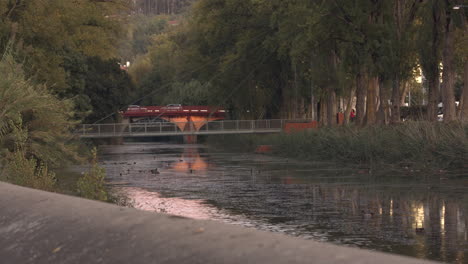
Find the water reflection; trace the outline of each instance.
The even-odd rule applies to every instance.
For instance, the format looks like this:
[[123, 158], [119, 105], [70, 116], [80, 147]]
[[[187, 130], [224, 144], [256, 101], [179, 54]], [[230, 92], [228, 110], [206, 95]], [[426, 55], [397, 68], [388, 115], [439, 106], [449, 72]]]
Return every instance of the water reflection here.
[[183, 173], [203, 172], [208, 169], [208, 163], [203, 159], [200, 156], [198, 149], [194, 148], [186, 148], [180, 158], [179, 161], [172, 164], [172, 168], [178, 172]]
[[118, 190], [125, 193], [129, 199], [131, 199], [133, 206], [138, 209], [173, 215], [195, 219], [204, 220], [213, 219], [218, 213], [218, 211], [215, 207], [207, 205], [204, 200], [189, 200], [177, 198], [166, 198], [155, 192], [151, 192], [140, 188], [125, 187]]
[[[392, 175], [367, 176], [351, 169], [340, 169], [334, 164], [311, 164], [258, 155], [225, 153], [212, 153], [204, 149], [198, 150], [198, 146], [134, 144], [121, 146], [105, 147], [101, 156], [111, 182], [124, 187], [131, 198], [135, 200], [141, 209], [164, 212], [200, 219], [214, 219], [302, 237], [363, 247], [412, 256], [456, 263], [467, 263], [468, 183], [466, 179], [445, 180], [442, 185], [439, 180], [427, 180], [404, 178]], [[157, 176], [147, 172], [153, 168], [159, 168]]]

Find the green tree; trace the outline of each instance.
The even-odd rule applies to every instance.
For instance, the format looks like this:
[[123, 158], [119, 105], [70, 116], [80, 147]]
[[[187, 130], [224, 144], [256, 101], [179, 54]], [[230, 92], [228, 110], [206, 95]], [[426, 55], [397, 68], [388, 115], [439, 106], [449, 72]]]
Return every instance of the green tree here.
[[[84, 91], [81, 96], [86, 96], [86, 100], [89, 100], [92, 111], [85, 119], [86, 122], [95, 122], [112, 114], [112, 113], [116, 113], [125, 106], [130, 103], [129, 100], [133, 95], [134, 89], [130, 78], [127, 72], [121, 70], [117, 60], [103, 60], [98, 57], [91, 57], [87, 59], [87, 71], [85, 77], [85, 86]], [[114, 119], [114, 122], [119, 120]]]
[[[153, 37], [147, 54], [139, 57], [134, 69], [129, 69], [138, 84], [141, 97], [149, 95], [142, 103], [147, 104], [164, 103], [166, 97], [172, 98], [191, 82], [195, 80], [204, 85], [210, 84], [208, 101], [231, 109], [234, 116], [251, 118], [274, 117], [297, 118], [318, 116], [323, 125], [335, 125], [338, 108], [345, 108], [348, 116], [356, 92], [357, 122], [361, 125], [396, 123], [400, 121], [400, 105], [419, 65], [428, 79], [430, 119], [434, 119], [437, 114], [439, 66], [444, 57], [448, 66], [444, 71], [449, 99], [453, 94], [453, 73], [462, 68], [465, 63], [450, 59], [449, 52], [458, 47], [461, 40], [446, 38], [458, 34], [455, 28], [462, 28], [459, 20], [450, 9], [454, 4], [450, 1], [394, 0], [390, 1], [372, 0], [345, 1], [305, 0], [289, 1], [269, 0], [199, 0], [193, 4], [190, 14], [181, 24]], [[448, 30], [442, 27], [443, 21], [452, 21]], [[441, 50], [444, 46], [446, 51], [444, 56]]]
[[212, 88], [210, 84], [203, 84], [195, 80], [185, 83], [177, 82], [171, 85], [171, 88], [169, 92], [165, 97], [163, 103], [164, 105], [176, 103], [186, 105], [210, 105], [211, 103], [210, 91]]
[[74, 124], [68, 120], [73, 115], [71, 102], [57, 99], [54, 95], [50, 94], [45, 86], [41, 85], [35, 85], [32, 81], [27, 79], [20, 65], [16, 63], [11, 54], [5, 54], [0, 62], [0, 73], [1, 77], [0, 82], [0, 117], [1, 145], [4, 151], [14, 152], [19, 145], [26, 154], [27, 157], [34, 157], [40, 161], [48, 165], [57, 165], [63, 162], [69, 158], [76, 158], [72, 145], [65, 145], [71, 138], [69, 131]]
[[105, 187], [105, 178], [106, 174], [104, 169], [99, 166], [97, 162], [97, 150], [93, 148], [92, 153], [92, 159], [91, 166], [90, 170], [86, 173], [78, 180], [77, 185], [77, 190], [79, 195], [84, 198], [97, 200], [104, 201], [108, 201], [109, 197]]
[[55, 175], [48, 168], [59, 166], [71, 160], [77, 160], [78, 158], [75, 146], [71, 141], [70, 128], [75, 124], [69, 120], [73, 114], [71, 102], [59, 100], [42, 85], [36, 85], [26, 78], [21, 66], [17, 64], [10, 53], [5, 53], [0, 61], [0, 111], [0, 160], [2, 171], [0, 171], [0, 179], [25, 186], [47, 190], [53, 190], [55, 182]]
[[4, 51], [8, 45], [16, 51], [16, 58], [21, 61], [27, 78], [36, 83], [44, 84], [55, 94], [64, 99], [71, 99], [75, 102], [76, 118], [82, 119], [92, 111], [92, 104], [85, 93], [85, 75], [89, 73], [87, 64], [90, 57], [98, 57], [104, 60], [109, 60], [117, 56], [118, 41], [122, 36], [122, 27], [125, 23], [129, 9], [127, 2], [123, 0], [107, 1], [94, 1], [90, 0], [82, 1], [38, 0], [34, 1], [14, 0], [0, 0], [0, 52]]
[[141, 0], [136, 2], [135, 10], [140, 13], [147, 14], [174, 14], [182, 12], [186, 7], [190, 5], [193, 0]]
[[438, 107], [440, 95], [439, 91], [440, 79], [441, 48], [442, 40], [441, 16], [439, 10], [441, 1], [432, 0], [426, 2], [420, 12], [419, 16], [421, 21], [418, 25], [418, 34], [417, 34], [419, 50], [419, 61], [425, 77], [427, 81], [428, 93], [428, 104], [427, 119], [430, 121], [437, 121]]

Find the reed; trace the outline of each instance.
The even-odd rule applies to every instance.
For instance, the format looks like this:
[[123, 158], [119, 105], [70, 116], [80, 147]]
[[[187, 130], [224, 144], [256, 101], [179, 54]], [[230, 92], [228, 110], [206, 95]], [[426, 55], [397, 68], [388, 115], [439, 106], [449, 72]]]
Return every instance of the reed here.
[[246, 146], [244, 150], [250, 150], [257, 145], [266, 144], [274, 146], [274, 154], [282, 156], [308, 160], [327, 161], [337, 161], [355, 164], [417, 164], [421, 166], [428, 166], [442, 168], [452, 167], [457, 168], [464, 168], [468, 162], [467, 152], [468, 148], [468, 125], [459, 123], [446, 124], [442, 123], [418, 122], [406, 122], [402, 124], [390, 126], [371, 126], [367, 127], [347, 126], [320, 129], [290, 134], [281, 134], [265, 136], [233, 136], [218, 142], [229, 142], [229, 145], [238, 146]]

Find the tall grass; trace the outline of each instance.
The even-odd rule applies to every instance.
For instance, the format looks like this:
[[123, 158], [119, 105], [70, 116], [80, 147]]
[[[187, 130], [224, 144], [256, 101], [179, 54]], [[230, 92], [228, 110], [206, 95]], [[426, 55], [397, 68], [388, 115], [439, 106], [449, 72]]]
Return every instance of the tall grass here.
[[253, 147], [262, 144], [274, 145], [274, 154], [308, 160], [327, 161], [338, 161], [357, 164], [372, 164], [381, 163], [386, 164], [413, 163], [424, 166], [445, 167], [464, 167], [468, 162], [468, 142], [467, 138], [468, 132], [468, 125], [459, 123], [448, 124], [423, 122], [407, 122], [403, 124], [392, 126], [378, 126], [366, 127], [348, 126], [329, 128], [323, 128], [299, 133], [249, 137], [238, 136], [227, 139], [230, 145]]
[[410, 122], [394, 126], [379, 126], [362, 128], [353, 126], [332, 128], [326, 128], [295, 134], [284, 134], [270, 137], [266, 140], [277, 147], [275, 149], [278, 154], [309, 159], [334, 160], [358, 163], [390, 163], [413, 162], [438, 166], [462, 166], [467, 163], [468, 136], [468, 126], [455, 123], [447, 125], [438, 123], [420, 122]]
[[99, 166], [97, 160], [97, 150], [93, 148], [92, 153], [92, 157], [91, 166], [90, 170], [83, 175], [80, 179], [78, 179], [77, 185], [77, 189], [79, 196], [89, 199], [104, 201], [109, 201], [109, 196], [107, 190], [105, 186], [105, 178], [106, 174], [105, 169]]

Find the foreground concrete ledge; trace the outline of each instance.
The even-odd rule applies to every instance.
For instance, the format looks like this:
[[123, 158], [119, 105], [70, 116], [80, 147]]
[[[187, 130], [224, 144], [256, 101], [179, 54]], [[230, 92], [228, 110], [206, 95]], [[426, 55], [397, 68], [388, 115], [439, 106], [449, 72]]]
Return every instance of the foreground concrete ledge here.
[[2, 263], [65, 263], [233, 263], [311, 263], [320, 264], [347, 263], [398, 264], [435, 263], [422, 260], [306, 240], [209, 221], [200, 221], [124, 208], [108, 204], [0, 183], [0, 258]]

